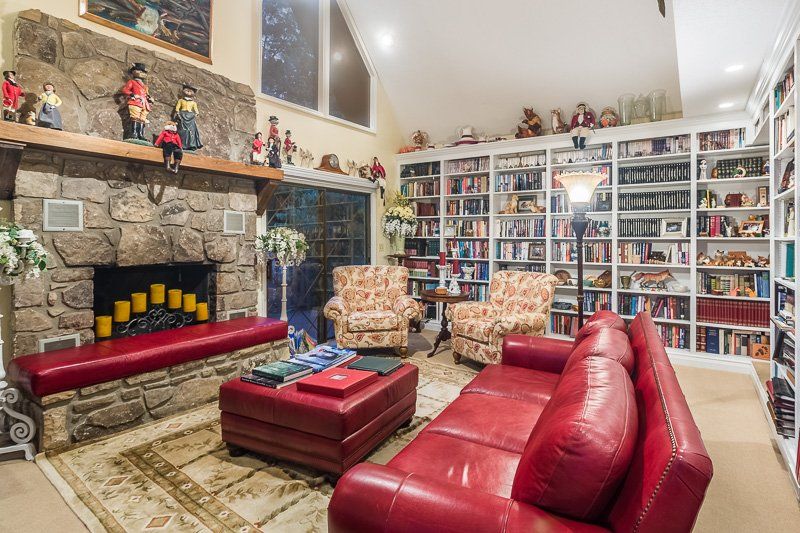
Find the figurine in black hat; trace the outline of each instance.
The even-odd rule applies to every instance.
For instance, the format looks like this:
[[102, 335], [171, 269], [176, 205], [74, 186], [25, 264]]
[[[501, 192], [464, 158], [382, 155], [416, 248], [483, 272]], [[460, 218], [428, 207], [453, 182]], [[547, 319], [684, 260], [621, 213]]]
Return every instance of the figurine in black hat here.
[[195, 97], [198, 89], [189, 83], [183, 83], [182, 96], [178, 101], [175, 108], [175, 117], [178, 127], [178, 131], [183, 143], [183, 149], [190, 151], [198, 150], [203, 147], [199, 131], [197, 125], [196, 118], [199, 113], [198, 107]]
[[143, 141], [147, 140], [145, 136], [145, 127], [149, 122], [147, 118], [152, 108], [153, 100], [149, 93], [149, 89], [145, 82], [147, 75], [147, 69], [145, 65], [141, 63], [134, 63], [129, 70], [129, 73], [131, 78], [121, 90], [122, 94], [126, 96], [129, 116], [131, 124], [131, 128], [127, 139], [134, 139]]
[[2, 84], [2, 96], [3, 120], [16, 122], [18, 111], [21, 105], [20, 99], [25, 96], [25, 92], [16, 80], [16, 72], [12, 70], [3, 71], [4, 80]]
[[278, 125], [279, 121], [278, 117], [272, 115], [269, 119], [270, 126], [269, 131], [268, 138], [274, 139], [275, 143], [279, 145], [281, 144], [281, 142]]
[[291, 130], [285, 130], [284, 151], [286, 159], [286, 163], [290, 165], [294, 165], [292, 158], [298, 149], [296, 143], [291, 139], [292, 135]]

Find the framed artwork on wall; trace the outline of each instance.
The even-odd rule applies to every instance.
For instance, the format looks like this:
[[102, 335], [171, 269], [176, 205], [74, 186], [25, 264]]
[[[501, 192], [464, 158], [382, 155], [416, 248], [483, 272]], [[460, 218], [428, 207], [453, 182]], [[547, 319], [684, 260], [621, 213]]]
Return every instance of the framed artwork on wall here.
[[212, 8], [213, 0], [195, 0], [191, 1], [179, 0], [79, 0], [81, 17], [203, 62], [211, 65], [212, 17]]

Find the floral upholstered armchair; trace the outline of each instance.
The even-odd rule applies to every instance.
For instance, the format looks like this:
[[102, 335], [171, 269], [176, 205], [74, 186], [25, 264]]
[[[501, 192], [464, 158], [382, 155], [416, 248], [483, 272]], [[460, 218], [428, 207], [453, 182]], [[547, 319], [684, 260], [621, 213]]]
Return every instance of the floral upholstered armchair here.
[[334, 321], [336, 341], [340, 347], [355, 348], [389, 347], [398, 348], [402, 356], [407, 355], [409, 322], [422, 319], [422, 305], [407, 294], [408, 268], [400, 266], [375, 266], [365, 265], [336, 267], [333, 271], [334, 291], [335, 296], [324, 307], [324, 317]]
[[455, 363], [459, 362], [462, 356], [484, 363], [500, 363], [504, 335], [519, 334], [543, 337], [549, 315], [557, 279], [554, 275], [542, 273], [513, 271], [499, 271], [491, 278], [489, 302], [466, 302], [449, 305], [446, 311], [447, 318], [451, 321], [452, 343]]

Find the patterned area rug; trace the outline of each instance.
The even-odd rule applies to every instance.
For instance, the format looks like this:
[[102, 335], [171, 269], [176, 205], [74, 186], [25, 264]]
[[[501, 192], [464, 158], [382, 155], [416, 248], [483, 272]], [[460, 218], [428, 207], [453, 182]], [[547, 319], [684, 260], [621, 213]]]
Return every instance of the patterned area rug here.
[[[76, 513], [91, 531], [129, 531], [246, 532], [255, 531], [284, 532], [323, 532], [327, 530], [326, 510], [333, 488], [320, 472], [267, 457], [249, 454], [235, 459], [229, 455], [220, 437], [219, 412], [214, 404], [182, 415], [54, 455], [37, 457], [37, 463]], [[398, 431], [371, 453], [367, 461], [384, 464], [413, 439], [420, 430], [457, 397], [461, 388], [474, 377], [474, 371], [417, 359], [407, 359], [420, 368], [417, 411], [411, 426]]]

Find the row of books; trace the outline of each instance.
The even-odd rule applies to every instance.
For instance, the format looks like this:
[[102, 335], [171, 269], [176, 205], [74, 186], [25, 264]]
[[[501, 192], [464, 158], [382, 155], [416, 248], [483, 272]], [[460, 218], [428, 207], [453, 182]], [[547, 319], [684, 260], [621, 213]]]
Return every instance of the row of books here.
[[629, 264], [674, 264], [689, 265], [690, 258], [689, 243], [680, 242], [666, 245], [656, 244], [649, 242], [621, 242], [619, 245], [619, 262]]
[[[498, 220], [496, 224], [496, 233], [497, 237], [510, 238], [529, 238], [536, 237], [543, 238], [545, 235], [545, 224], [546, 222], [544, 218], [527, 218], [529, 219], [509, 220]], [[555, 222], [565, 222], [563, 219]]]
[[770, 294], [769, 272], [762, 272], [738, 274], [711, 274], [704, 272], [700, 272], [697, 276], [697, 290], [698, 294], [726, 295], [734, 296], [747, 297], [748, 289], [754, 292], [756, 297], [761, 297], [768, 298]]
[[[611, 263], [613, 259], [612, 246], [611, 242], [593, 242], [589, 243], [584, 243], [584, 262], [607, 263]], [[577, 244], [569, 242], [557, 242], [552, 245], [553, 261], [577, 262]]]
[[488, 259], [489, 255], [489, 245], [488, 241], [462, 241], [448, 240], [447, 245], [448, 257], [453, 257], [455, 252], [456, 256], [461, 259]]
[[438, 256], [440, 249], [440, 243], [438, 240], [408, 239], [406, 239], [404, 250], [407, 256], [420, 256], [427, 257]]
[[555, 152], [553, 155], [553, 164], [564, 164], [581, 162], [604, 161], [612, 159], [613, 150], [611, 144], [603, 144], [603, 145], [591, 148]]
[[697, 321], [739, 326], [758, 327], [766, 328], [769, 324], [770, 316], [769, 302], [755, 301], [745, 301], [722, 299], [712, 299], [697, 297], [696, 304]]
[[466, 159], [456, 160], [447, 162], [447, 174], [476, 172], [489, 170], [489, 157], [477, 157]]
[[409, 198], [429, 196], [438, 196], [440, 193], [440, 183], [438, 179], [435, 181], [414, 181], [401, 184], [400, 189], [401, 194]]
[[686, 181], [690, 180], [690, 162], [680, 162], [655, 165], [648, 165], [632, 167], [626, 167], [618, 169], [618, 181], [620, 185], [637, 184], [664, 183]]
[[477, 220], [471, 219], [469, 220], [448, 220], [445, 227], [445, 237], [489, 237], [489, 224], [488, 220]]
[[732, 232], [733, 222], [731, 217], [719, 215], [697, 215], [697, 232], [698, 236], [723, 237]]
[[[612, 192], [595, 192], [592, 198], [589, 210], [596, 212], [607, 212], [611, 211], [612, 197]], [[568, 213], [570, 210], [570, 206], [568, 196], [565, 194], [554, 194], [551, 198], [551, 213]]]
[[796, 123], [795, 112], [795, 107], [790, 107], [788, 111], [776, 118], [774, 122], [776, 145], [776, 153], [783, 149], [785, 147], [794, 139]]
[[[488, 262], [477, 262], [473, 263], [463, 262], [459, 265], [461, 267], [469, 265], [474, 267], [475, 269], [472, 275], [471, 279], [481, 281], [489, 281], [489, 272], [490, 268]], [[458, 276], [462, 274], [460, 268], [453, 273]], [[471, 281], [461, 278], [463, 281], [467, 282]]]
[[[778, 334], [778, 338], [773, 356], [773, 360], [789, 369], [794, 369], [796, 364], [795, 347], [795, 342], [792, 337], [781, 331]], [[795, 384], [793, 380], [792, 382], [793, 386]]]
[[502, 264], [499, 266], [499, 270], [503, 270], [523, 272], [546, 272], [546, 265], [542, 263], [532, 263], [524, 265], [512, 264]]
[[677, 136], [624, 142], [619, 142], [619, 158], [639, 157], [669, 154], [677, 154], [688, 153], [690, 150], [690, 139], [689, 135], [681, 135]]
[[762, 176], [764, 167], [764, 158], [761, 156], [749, 157], [721, 160], [717, 161], [715, 167], [717, 171], [717, 179], [729, 179], [740, 175], [739, 167], [743, 168], [746, 172], [745, 176]]
[[788, 94], [794, 86], [794, 74], [793, 69], [791, 69], [785, 73], [784, 77], [776, 86], [774, 90], [775, 104], [776, 111], [784, 102]]
[[499, 158], [497, 166], [497, 170], [503, 170], [519, 168], [523, 168], [537, 166], [542, 166], [546, 165], [546, 153], [541, 153], [539, 154], [531, 154], [516, 156], [510, 156]]
[[620, 294], [618, 297], [618, 311], [620, 314], [633, 316], [640, 312], [647, 311], [655, 318], [684, 320], [688, 320], [690, 313], [690, 303], [688, 298], [669, 296]]
[[452, 195], [461, 194], [489, 193], [489, 179], [488, 175], [482, 175], [480, 176], [468, 176], [448, 179], [448, 194]]
[[[593, 173], [599, 173], [605, 175], [606, 177], [603, 181], [598, 184], [598, 186], [607, 186], [611, 184], [611, 170], [612, 168], [610, 164], [605, 164], [603, 165], [597, 165], [589, 167], [585, 169], [582, 168], [581, 171], [589, 171]], [[563, 188], [563, 184], [557, 179], [561, 174], [573, 172], [568, 169], [557, 169], [552, 172], [551, 188], [556, 189]]]
[[550, 323], [551, 331], [555, 334], [564, 335], [574, 337], [578, 329], [577, 317], [575, 316], [553, 312], [550, 315]]
[[406, 178], [418, 176], [423, 176], [436, 175], [440, 174], [440, 163], [436, 160], [435, 162], [419, 163], [402, 165], [400, 176], [402, 178]]
[[698, 326], [697, 330], [696, 349], [701, 352], [719, 354], [748, 356], [758, 359], [769, 359], [770, 349], [769, 345], [770, 341], [769, 335], [765, 334], [703, 326]]
[[522, 260], [545, 261], [545, 247], [544, 243], [528, 242], [496, 242], [495, 258], [502, 260]]
[[409, 269], [409, 276], [418, 277], [425, 277], [438, 278], [438, 273], [436, 267], [436, 261], [413, 259], [403, 259], [403, 266]]
[[495, 176], [495, 192], [507, 192], [528, 191], [541, 190], [543, 187], [543, 177], [541, 172], [526, 172], [522, 173], [504, 174]]
[[[584, 236], [588, 238], [605, 237], [610, 236], [610, 227], [607, 221], [599, 221], [594, 219], [590, 219]], [[557, 218], [552, 221], [552, 236], [565, 238], [574, 237], [574, 233], [570, 219], [566, 218]], [[609, 233], [601, 236], [601, 228]]]
[[656, 324], [656, 328], [662, 340], [664, 346], [669, 348], [689, 350], [689, 331], [686, 327], [663, 324]]
[[459, 286], [461, 286], [462, 292], [469, 292], [470, 300], [475, 301], [488, 301], [489, 295], [489, 286], [485, 284], [479, 284], [469, 283], [465, 284], [463, 283]]
[[430, 202], [414, 202], [416, 209], [416, 216], [439, 216], [439, 204]]
[[795, 393], [785, 378], [777, 376], [774, 376], [765, 383], [769, 399], [768, 404], [769, 409], [778, 434], [785, 437], [795, 438], [795, 404], [796, 400]]
[[612, 306], [611, 297], [611, 293], [607, 292], [585, 292], [584, 297], [584, 311], [589, 312], [594, 312], [602, 310], [611, 310]]
[[735, 129], [698, 133], [699, 149], [701, 151], [730, 149], [743, 148], [746, 144], [746, 130], [743, 128]]
[[489, 198], [474, 198], [472, 199], [464, 199], [448, 200], [446, 208], [446, 213], [448, 216], [469, 215], [489, 215]]
[[416, 237], [438, 237], [440, 234], [440, 222], [437, 220], [417, 220], [417, 226]]
[[660, 191], [651, 191], [631, 193], [622, 193], [618, 195], [618, 207], [620, 211], [634, 211], [651, 210], [674, 209], [690, 209], [690, 190], [662, 190]]
[[620, 219], [618, 222], [618, 235], [621, 237], [657, 237], [661, 236], [662, 218], [630, 218], [628, 219]]

